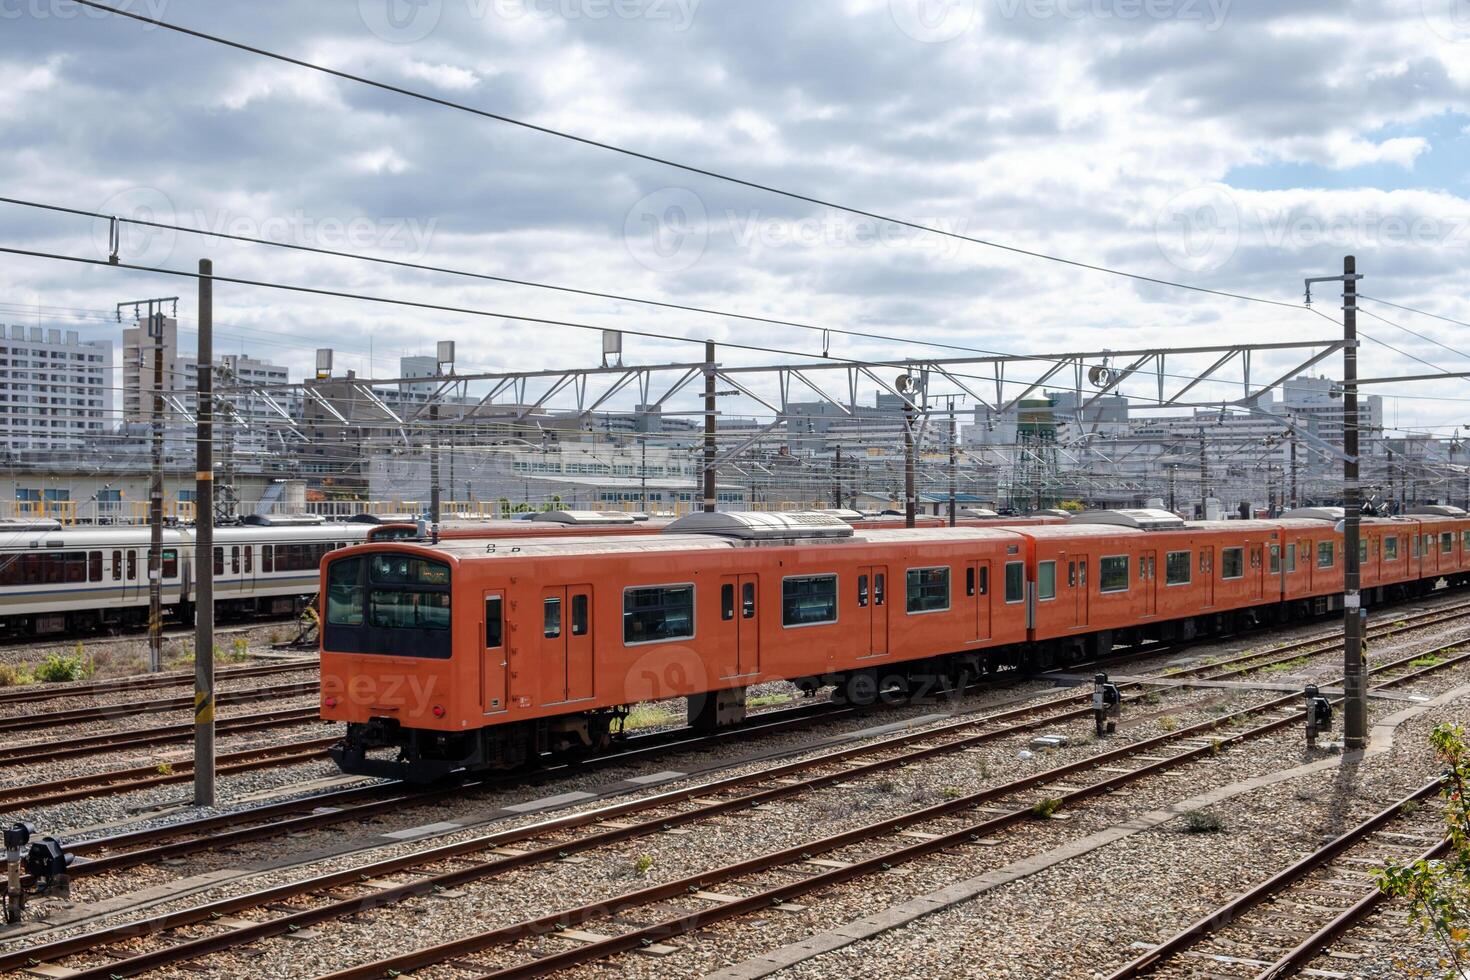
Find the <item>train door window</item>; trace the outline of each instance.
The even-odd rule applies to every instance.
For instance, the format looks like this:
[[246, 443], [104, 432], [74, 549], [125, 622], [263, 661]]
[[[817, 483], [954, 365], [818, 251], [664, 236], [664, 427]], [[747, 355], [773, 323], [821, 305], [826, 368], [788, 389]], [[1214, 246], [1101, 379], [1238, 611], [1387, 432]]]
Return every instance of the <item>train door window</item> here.
[[1100, 558], [1100, 593], [1110, 593], [1127, 591], [1129, 587], [1129, 556], [1108, 556]]
[[1269, 545], [1269, 570], [1271, 574], [1278, 574], [1281, 570], [1281, 550], [1280, 545]]
[[908, 613], [925, 613], [942, 611], [950, 608], [950, 569], [946, 567], [909, 569], [906, 573], [906, 609]]
[[127, 580], [135, 580], [137, 577], [137, 552], [130, 549], [127, 553]]
[[1416, 535], [1411, 536], [1411, 551], [1412, 557], [1418, 558], [1421, 554], [1420, 536]]
[[215, 547], [213, 550], [213, 574], [216, 576], [222, 576], [224, 572], [224, 554], [223, 547]]
[[1077, 562], [1074, 560], [1068, 562], [1068, 588], [1075, 588], [1077, 584]]
[[984, 596], [988, 595], [989, 587], [988, 576], [989, 566], [987, 562], [981, 566], [979, 570], [979, 595]]
[[240, 570], [240, 549], [237, 544], [236, 546], [231, 546], [231, 574], [239, 574]]
[[266, 544], [262, 546], [262, 572], [269, 573], [273, 572], [273, 556], [274, 550], [271, 544]]
[[544, 601], [544, 637], [549, 638], [557, 638], [561, 636], [562, 628], [562, 602], [560, 598], [549, 598]]
[[1397, 560], [1399, 540], [1397, 536], [1388, 536], [1383, 539], [1383, 557], [1385, 561], [1392, 561]]
[[1224, 548], [1221, 552], [1221, 579], [1238, 579], [1244, 577], [1244, 548]]
[[722, 621], [732, 621], [735, 617], [735, 586], [731, 584], [724, 584], [721, 588], [721, 615]]
[[485, 618], [486, 630], [485, 645], [487, 649], [499, 648], [503, 642], [503, 599], [499, 595], [485, 599]]
[[751, 582], [745, 582], [742, 587], [742, 619], [750, 619], [754, 618], [756, 610], [756, 602], [755, 585]]
[[874, 604], [878, 606], [884, 605], [886, 600], [886, 573], [876, 573], [874, 579]]
[[88, 553], [88, 582], [98, 582], [102, 580], [103, 570], [103, 559], [101, 551], [92, 551]]
[[976, 595], [976, 570], [974, 566], [970, 566], [966, 568], [966, 593], [967, 597], [972, 597]]
[[1462, 550], [1470, 549], [1470, 530], [1460, 532], [1461, 536]]
[[1250, 565], [1252, 569], [1259, 569], [1261, 566], [1261, 550], [1259, 547], [1251, 548], [1251, 556]]
[[1285, 571], [1289, 573], [1296, 571], [1297, 547], [1296, 543], [1286, 544], [1285, 559]]
[[114, 550], [112, 553], [112, 579], [115, 581], [121, 580], [123, 576], [122, 554], [121, 550]]
[[1335, 543], [1332, 541], [1323, 541], [1317, 543], [1317, 563], [1319, 568], [1332, 568], [1335, 562]]
[[782, 583], [782, 621], [784, 627], [792, 627], [833, 623], [837, 621], [837, 602], [838, 588], [836, 575], [785, 577]]
[[243, 547], [243, 565], [244, 571], [248, 574], [253, 573], [253, 546], [247, 545]]
[[1443, 532], [1440, 537], [1440, 550], [1442, 554], [1451, 554], [1453, 549], [1453, 535], [1449, 532]]
[[1056, 561], [1039, 562], [1037, 568], [1037, 589], [1038, 599], [1043, 601], [1054, 599], [1056, 595]]
[[178, 575], [178, 564], [177, 551], [171, 549], [162, 551], [162, 566], [163, 578], [168, 579], [176, 578]]
[[858, 576], [857, 582], [858, 590], [858, 604], [860, 608], [869, 606], [869, 579], [868, 575], [864, 574]]
[[587, 593], [579, 593], [571, 596], [571, 632], [573, 636], [586, 636], [589, 630], [589, 606]]
[[1368, 543], [1366, 539], [1360, 539], [1359, 544], [1359, 561], [1360, 565], [1368, 561]]
[[1025, 599], [1025, 567], [1023, 562], [1007, 562], [1005, 568], [1005, 596], [1004, 601], [1009, 604], [1021, 603]]

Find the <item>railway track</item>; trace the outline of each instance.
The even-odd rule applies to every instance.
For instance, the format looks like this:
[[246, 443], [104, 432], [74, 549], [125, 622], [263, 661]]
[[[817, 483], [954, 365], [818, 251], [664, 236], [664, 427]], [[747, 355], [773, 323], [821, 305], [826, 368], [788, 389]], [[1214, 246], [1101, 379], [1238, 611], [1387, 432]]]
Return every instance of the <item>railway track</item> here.
[[1298, 972], [1330, 942], [1374, 908], [1383, 897], [1368, 876], [1388, 856], [1401, 860], [1433, 859], [1446, 849], [1442, 823], [1434, 812], [1417, 806], [1442, 786], [1438, 778], [1371, 817], [1279, 873], [1234, 898], [1113, 972], [1107, 980], [1128, 980], [1145, 976], [1178, 978], [1235, 976], [1271, 980]]
[[[62, 633], [44, 638], [32, 636], [20, 637], [14, 636], [0, 637], [0, 649], [28, 646], [37, 646], [49, 649], [73, 644], [80, 641], [89, 646], [99, 646], [130, 642], [136, 642], [147, 634], [147, 624], [125, 629], [120, 635], [104, 635], [97, 633]], [[226, 636], [279, 626], [295, 626], [298, 617], [293, 616], [285, 618], [235, 619], [241, 625], [216, 629], [216, 636]], [[192, 641], [196, 634], [191, 627], [163, 631], [163, 641], [176, 640]]]
[[[373, 863], [299, 882], [63, 939], [0, 957], [0, 969], [64, 960], [73, 978], [127, 976], [229, 950], [319, 923], [390, 906], [399, 901], [719, 815], [748, 812], [759, 805], [1087, 714], [1091, 708], [1082, 705], [1038, 718], [1035, 708], [1019, 708], [1015, 725], [1004, 714], [886, 740], [717, 781]], [[999, 816], [976, 808], [1042, 787], [1064, 804], [1075, 803], [1301, 721], [1290, 695], [975, 793], [863, 827], [597, 903], [555, 913], [335, 974], [336, 979], [375, 977], [474, 954], [648, 904], [672, 901], [710, 905], [694, 894], [763, 870], [782, 867], [802, 875], [801, 880], [689, 911], [658, 924], [600, 938], [536, 961], [486, 969], [486, 975], [532, 976], [670, 938], [708, 924], [1001, 831], [1034, 818], [1029, 804], [1005, 809]], [[857, 844], [880, 845], [896, 838], [903, 844], [854, 862], [834, 862], [810, 875], [814, 856]], [[1467, 653], [1393, 678], [1377, 687], [1393, 686], [1470, 659]], [[1175, 752], [1120, 772], [1107, 764], [1171, 748]], [[522, 851], [512, 845], [576, 831], [587, 833]], [[1223, 725], [1264, 714], [1263, 723], [1245, 731], [1221, 730]], [[1105, 775], [1100, 781], [1076, 788], [1058, 784], [1086, 773]], [[1383, 674], [1410, 666], [1421, 654], [1375, 668]], [[935, 833], [916, 833], [917, 826], [955, 820], [963, 826], [934, 827]], [[250, 911], [271, 914], [262, 920], [239, 917]], [[387, 877], [407, 872], [417, 876], [407, 881]], [[107, 948], [127, 941], [127, 950]]]
[[[41, 685], [0, 691], [0, 706], [66, 698], [77, 698], [116, 693], [128, 693], [190, 685], [194, 682], [194, 672], [176, 671], [79, 684]], [[312, 669], [318, 665], [315, 658], [303, 657], [295, 661], [220, 668], [216, 672], [216, 681], [280, 674]]]
[[[32, 731], [51, 728], [56, 726], [109, 720], [174, 711], [192, 711], [194, 705], [193, 694], [175, 697], [69, 709], [0, 718], [0, 732]], [[247, 703], [264, 700], [311, 696], [319, 691], [319, 683], [316, 680], [217, 693], [215, 700], [217, 706]]]

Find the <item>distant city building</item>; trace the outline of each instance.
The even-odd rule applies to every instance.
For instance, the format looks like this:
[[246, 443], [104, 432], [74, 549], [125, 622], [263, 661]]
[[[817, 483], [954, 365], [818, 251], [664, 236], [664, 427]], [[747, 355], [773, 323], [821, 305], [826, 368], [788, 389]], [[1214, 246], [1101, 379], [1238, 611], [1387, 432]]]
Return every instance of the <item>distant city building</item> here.
[[7, 452], [80, 449], [111, 430], [112, 343], [105, 341], [81, 341], [77, 331], [13, 325], [6, 329], [0, 325], [0, 437]]

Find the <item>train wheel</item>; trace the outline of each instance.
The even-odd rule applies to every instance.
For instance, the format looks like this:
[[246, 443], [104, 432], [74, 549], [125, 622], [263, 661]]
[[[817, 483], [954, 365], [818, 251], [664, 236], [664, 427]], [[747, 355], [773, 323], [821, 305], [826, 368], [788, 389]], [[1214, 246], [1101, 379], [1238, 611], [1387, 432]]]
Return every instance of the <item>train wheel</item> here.
[[867, 706], [873, 704], [878, 695], [878, 682], [875, 670], [868, 669], [850, 672], [834, 693], [834, 700], [854, 706]]

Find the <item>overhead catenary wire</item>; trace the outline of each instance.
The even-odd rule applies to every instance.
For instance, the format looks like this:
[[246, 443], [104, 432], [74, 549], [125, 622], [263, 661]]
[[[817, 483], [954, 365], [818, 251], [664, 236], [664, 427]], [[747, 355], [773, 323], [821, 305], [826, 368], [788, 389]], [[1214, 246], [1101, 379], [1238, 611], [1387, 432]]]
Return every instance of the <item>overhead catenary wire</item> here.
[[1301, 304], [1179, 282], [1058, 256], [989, 239], [985, 239], [820, 198], [692, 164], [688, 164], [436, 96], [184, 26], [133, 11], [124, 10], [92, 0], [75, 0], [77, 4], [205, 41], [427, 103], [684, 172], [893, 225], [1058, 264], [1142, 282], [1226, 298], [1299, 310]]

